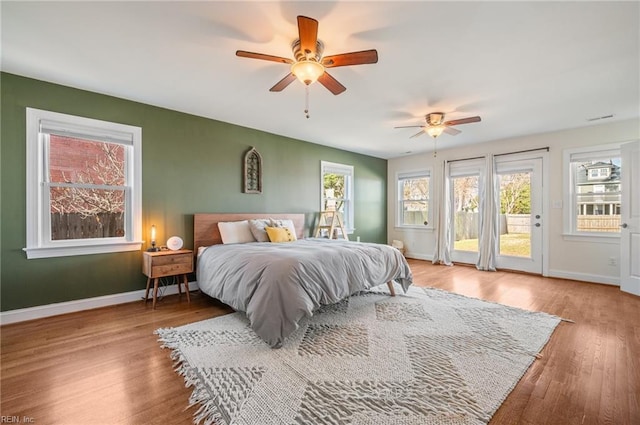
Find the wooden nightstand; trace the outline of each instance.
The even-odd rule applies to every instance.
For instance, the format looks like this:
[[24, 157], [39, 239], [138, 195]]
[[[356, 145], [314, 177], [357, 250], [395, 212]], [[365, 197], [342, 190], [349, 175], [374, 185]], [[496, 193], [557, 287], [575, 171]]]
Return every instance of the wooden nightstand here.
[[[148, 298], [150, 287], [151, 279], [154, 279], [153, 300], [153, 310], [156, 306], [159, 278], [164, 277], [182, 275], [182, 284], [184, 284], [188, 302], [190, 302], [187, 274], [193, 272], [193, 261], [194, 259], [192, 250], [178, 250], [174, 251], [168, 250], [166, 251], [149, 252], [147, 251], [143, 252], [143, 273], [148, 277], [147, 281], [145, 297], [145, 304]], [[182, 294], [181, 283], [179, 279], [178, 284], [178, 290], [181, 297]]]

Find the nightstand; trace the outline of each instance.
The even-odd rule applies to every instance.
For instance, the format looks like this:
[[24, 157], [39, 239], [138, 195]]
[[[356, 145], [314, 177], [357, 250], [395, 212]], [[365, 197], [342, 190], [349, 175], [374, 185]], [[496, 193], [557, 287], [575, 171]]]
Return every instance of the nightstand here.
[[193, 250], [168, 250], [166, 251], [149, 252], [147, 251], [143, 252], [143, 273], [148, 277], [147, 281], [145, 297], [145, 304], [148, 299], [151, 281], [153, 278], [153, 310], [156, 306], [159, 279], [165, 277], [181, 275], [182, 281], [178, 280], [178, 290], [181, 297], [182, 291], [181, 284], [184, 285], [188, 302], [190, 302], [187, 274], [193, 272]]

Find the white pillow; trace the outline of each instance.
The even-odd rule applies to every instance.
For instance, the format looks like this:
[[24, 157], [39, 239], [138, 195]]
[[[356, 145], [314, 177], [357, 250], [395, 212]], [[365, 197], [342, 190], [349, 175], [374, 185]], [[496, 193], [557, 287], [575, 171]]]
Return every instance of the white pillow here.
[[251, 232], [249, 224], [247, 220], [242, 221], [232, 222], [219, 222], [218, 226], [223, 244], [246, 243], [251, 242], [255, 242], [256, 240]]
[[271, 219], [272, 228], [273, 227], [275, 227], [288, 228], [291, 234], [294, 238], [294, 240], [297, 240], [295, 227], [292, 220], [290, 219]]

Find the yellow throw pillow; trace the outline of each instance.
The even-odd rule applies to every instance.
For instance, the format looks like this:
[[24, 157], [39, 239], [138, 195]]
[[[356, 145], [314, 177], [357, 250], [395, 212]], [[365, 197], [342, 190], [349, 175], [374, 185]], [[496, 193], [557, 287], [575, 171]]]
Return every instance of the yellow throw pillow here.
[[267, 226], [265, 229], [269, 238], [270, 242], [288, 242], [295, 241], [296, 237], [291, 233], [290, 229], [286, 228], [273, 227]]

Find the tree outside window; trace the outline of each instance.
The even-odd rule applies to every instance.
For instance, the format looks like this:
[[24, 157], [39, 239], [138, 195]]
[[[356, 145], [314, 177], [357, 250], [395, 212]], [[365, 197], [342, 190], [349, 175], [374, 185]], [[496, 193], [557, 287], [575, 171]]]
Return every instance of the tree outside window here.
[[331, 173], [327, 173], [323, 175], [324, 198], [325, 200], [324, 211], [339, 211], [344, 213], [345, 197], [345, 176], [340, 174]]
[[421, 172], [402, 174], [398, 175], [398, 218], [398, 224], [401, 226], [425, 226], [429, 224], [429, 208], [430, 172]]
[[343, 220], [343, 224], [348, 234], [354, 232], [354, 205], [353, 194], [354, 168], [353, 166], [336, 163], [321, 161], [321, 204], [320, 206], [322, 211], [336, 211], [340, 212]]
[[82, 239], [112, 237], [123, 237], [125, 233], [124, 224], [125, 190], [125, 146], [120, 144], [101, 142], [51, 135], [49, 139], [49, 180], [51, 224], [51, 240]]

